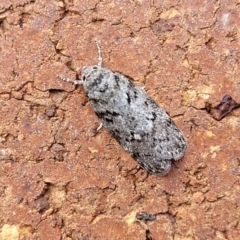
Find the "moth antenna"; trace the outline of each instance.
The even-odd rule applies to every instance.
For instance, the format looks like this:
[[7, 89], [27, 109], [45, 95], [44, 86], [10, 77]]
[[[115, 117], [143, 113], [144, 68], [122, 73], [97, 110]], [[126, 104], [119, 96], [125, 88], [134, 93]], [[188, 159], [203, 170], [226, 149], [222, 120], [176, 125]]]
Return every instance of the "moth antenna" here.
[[100, 41], [96, 40], [96, 43], [98, 51], [98, 66], [101, 67], [102, 67], [102, 59], [100, 45]]
[[61, 75], [58, 75], [58, 78], [62, 80], [67, 82], [71, 82], [76, 85], [81, 84], [81, 85], [85, 82], [82, 80], [73, 80], [69, 78], [66, 78]]

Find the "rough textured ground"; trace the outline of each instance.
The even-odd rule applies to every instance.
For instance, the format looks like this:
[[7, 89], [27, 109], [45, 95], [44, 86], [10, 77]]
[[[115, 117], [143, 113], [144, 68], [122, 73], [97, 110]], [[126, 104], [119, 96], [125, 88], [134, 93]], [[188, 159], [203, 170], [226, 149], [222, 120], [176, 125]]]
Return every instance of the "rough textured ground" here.
[[[239, 64], [240, 50], [240, 3], [236, 0], [205, 1], [199, 0], [148, 0], [100, 1], [96, 0], [60, 1], [0, 0], [0, 200], [0, 239], [54, 239], [58, 240], [83, 239], [115, 240], [120, 239], [154, 240], [182, 239], [186, 240], [225, 239], [233, 240], [239, 239], [240, 231], [240, 119], [240, 109], [235, 109], [220, 121], [214, 119], [209, 108], [218, 105], [225, 93], [229, 94], [236, 102], [240, 103], [240, 68]], [[83, 66], [97, 64], [97, 53], [95, 39], [100, 39], [105, 67], [132, 77], [137, 85], [144, 86], [149, 95], [169, 113], [188, 139], [189, 145], [185, 157], [164, 177], [147, 175], [104, 129], [97, 132], [99, 121], [92, 110], [81, 86], [77, 87], [58, 80], [57, 73], [74, 79]], [[136, 214], [145, 212], [156, 215], [156, 221], [136, 220]]]

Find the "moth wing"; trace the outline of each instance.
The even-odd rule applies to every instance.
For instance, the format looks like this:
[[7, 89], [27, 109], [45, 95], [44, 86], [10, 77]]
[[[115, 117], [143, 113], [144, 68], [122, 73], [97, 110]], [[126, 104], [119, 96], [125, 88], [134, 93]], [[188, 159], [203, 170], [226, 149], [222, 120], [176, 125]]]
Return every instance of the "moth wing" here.
[[170, 117], [167, 118], [163, 120], [165, 121], [157, 121], [155, 125], [155, 131], [153, 131], [153, 137], [158, 144], [156, 145], [158, 146], [153, 146], [159, 154], [159, 158], [161, 159], [170, 160], [178, 160], [183, 157], [187, 147], [187, 142], [183, 134], [176, 125], [171, 119]]

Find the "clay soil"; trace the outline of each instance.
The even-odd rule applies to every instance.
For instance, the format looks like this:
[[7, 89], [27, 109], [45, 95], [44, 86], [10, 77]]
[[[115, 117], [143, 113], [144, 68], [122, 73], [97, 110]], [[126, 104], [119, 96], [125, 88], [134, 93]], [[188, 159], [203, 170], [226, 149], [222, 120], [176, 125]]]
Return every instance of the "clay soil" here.
[[[0, 0], [0, 192], [0, 240], [93, 240], [173, 240], [240, 239], [240, 108], [235, 108], [219, 121], [212, 114], [226, 93], [236, 102], [240, 104], [240, 3], [236, 0], [141, 0], [80, 0], [76, 1], [20, 0]], [[166, 110], [188, 139], [188, 149], [183, 159], [177, 162], [166, 176], [162, 177], [147, 174], [121, 147], [105, 128], [97, 131], [100, 121], [92, 110], [82, 86], [76, 86], [58, 79], [58, 74], [75, 79], [81, 74], [82, 67], [97, 64], [96, 38], [101, 42], [104, 67], [130, 76], [135, 84], [145, 88], [146, 92], [161, 106]], [[136, 218], [142, 211], [153, 215], [152, 221]]]

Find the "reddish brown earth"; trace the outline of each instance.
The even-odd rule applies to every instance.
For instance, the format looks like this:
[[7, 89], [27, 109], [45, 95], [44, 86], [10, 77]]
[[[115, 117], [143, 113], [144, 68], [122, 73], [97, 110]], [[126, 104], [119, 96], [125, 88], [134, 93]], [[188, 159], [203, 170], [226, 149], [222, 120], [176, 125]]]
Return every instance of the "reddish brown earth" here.
[[[19, 0], [1, 0], [0, 5], [0, 158], [0, 239], [6, 240], [51, 239], [61, 240], [80, 239], [120, 240], [125, 239], [147, 240], [170, 239], [184, 240], [227, 239], [232, 240], [239, 239], [240, 231], [240, 109], [236, 108], [220, 121], [214, 119], [206, 105], [217, 106], [225, 94], [229, 94], [235, 102], [240, 103], [240, 39], [240, 4], [238, 0], [203, 1], [197, 0], [113, 1], [81, 0], [77, 1]], [[104, 128], [97, 132], [100, 122], [92, 110], [81, 86], [76, 87], [57, 78], [58, 73], [75, 79], [83, 66], [97, 64], [96, 39], [100, 40], [105, 67], [132, 77], [135, 84], [142, 86], [157, 103], [164, 107], [187, 137], [189, 144], [184, 158], [164, 177], [148, 175], [139, 166], [119, 145]], [[136, 214], [145, 212], [156, 215], [156, 221], [136, 220]]]

